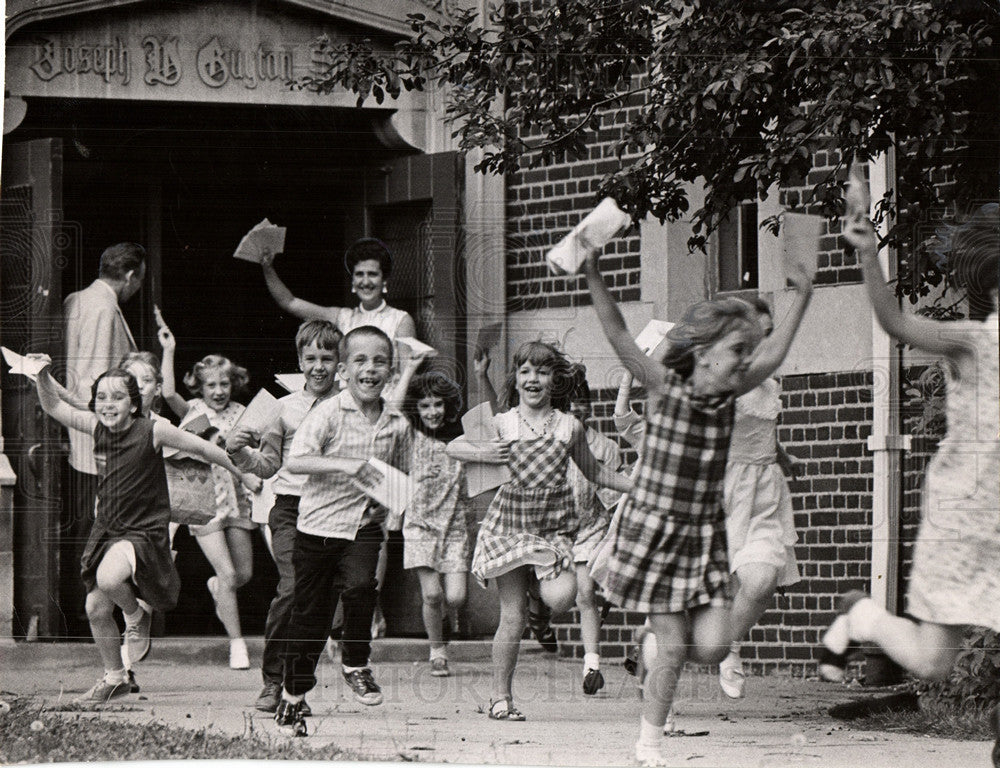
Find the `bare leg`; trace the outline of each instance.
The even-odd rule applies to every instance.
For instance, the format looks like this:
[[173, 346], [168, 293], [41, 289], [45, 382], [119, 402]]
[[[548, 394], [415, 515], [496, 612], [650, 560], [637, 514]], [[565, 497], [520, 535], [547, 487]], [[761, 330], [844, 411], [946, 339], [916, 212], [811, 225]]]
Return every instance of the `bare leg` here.
[[107, 552], [102, 559], [95, 573], [97, 588], [126, 614], [133, 614], [139, 607], [135, 594], [130, 583], [133, 575], [130, 555], [134, 558], [134, 551], [131, 543], [127, 541], [117, 541]]
[[467, 595], [467, 574], [463, 572], [453, 572], [443, 574], [445, 603], [452, 621], [452, 629], [453, 635], [458, 628], [457, 615], [458, 610], [465, 604]]
[[576, 604], [580, 614], [581, 635], [585, 654], [600, 654], [600, 616], [597, 605], [597, 600], [594, 590], [594, 584], [590, 577], [589, 568], [586, 563], [577, 564], [576, 573], [577, 590]]
[[642, 719], [661, 733], [672, 704], [680, 674], [687, 656], [687, 622], [684, 614], [652, 614], [648, 617], [651, 629], [656, 639], [657, 651], [653, 659], [647, 660], [648, 664], [643, 696]]
[[242, 634], [236, 596], [238, 576], [229, 548], [225, 531], [218, 531], [196, 537], [198, 543], [212, 567], [216, 575], [211, 581], [214, 585], [213, 596], [216, 608], [216, 613], [231, 640], [241, 638]]
[[440, 575], [431, 568], [421, 567], [416, 569], [420, 583], [422, 599], [422, 615], [429, 642], [432, 649], [444, 647], [443, 632], [443, 614], [442, 607], [444, 596], [442, 588]]
[[576, 576], [573, 570], [564, 570], [557, 577], [539, 581], [539, 591], [542, 602], [550, 608], [552, 614], [559, 614], [569, 610], [575, 602], [577, 591]]
[[735, 574], [738, 586], [731, 610], [731, 623], [734, 641], [741, 641], [771, 605], [777, 587], [778, 569], [773, 565], [762, 563], [747, 563], [739, 568]]
[[123, 669], [121, 654], [121, 636], [113, 616], [115, 607], [114, 601], [99, 589], [95, 589], [86, 596], [86, 609], [92, 635], [99, 652], [105, 672], [109, 672]]
[[512, 696], [512, 682], [517, 660], [520, 640], [524, 630], [526, 619], [527, 588], [529, 579], [528, 567], [522, 566], [496, 578], [500, 600], [500, 621], [494, 638], [492, 651], [493, 671], [493, 699], [497, 700]]
[[[892, 615], [871, 601], [867, 600], [851, 611], [853, 615], [858, 608], [869, 626], [862, 625], [860, 636], [854, 639], [874, 642], [894, 661], [918, 677], [929, 680], [942, 680], [947, 677], [962, 646], [963, 627], [959, 626], [915, 621]], [[851, 614], [852, 630], [855, 623]]]
[[728, 652], [733, 639], [731, 627], [731, 613], [729, 608], [707, 606], [692, 610], [692, 643], [690, 657], [695, 662], [705, 664], [715, 664], [722, 660]]

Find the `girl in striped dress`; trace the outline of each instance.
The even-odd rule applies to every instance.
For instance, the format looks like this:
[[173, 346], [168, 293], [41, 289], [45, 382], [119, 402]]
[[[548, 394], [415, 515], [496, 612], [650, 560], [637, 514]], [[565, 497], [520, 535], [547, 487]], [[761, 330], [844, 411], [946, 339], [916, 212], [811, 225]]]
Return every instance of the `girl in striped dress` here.
[[[664, 765], [663, 730], [684, 661], [714, 664], [724, 659], [733, 638], [726, 590], [728, 575], [726, 532], [722, 503], [722, 489], [733, 419], [735, 397], [761, 384], [779, 366], [786, 350], [778, 333], [758, 344], [761, 333], [752, 309], [743, 301], [728, 299], [695, 304], [668, 334], [672, 344], [662, 364], [647, 357], [636, 345], [598, 269], [596, 250], [587, 259], [586, 274], [594, 306], [607, 338], [623, 363], [639, 373], [649, 395], [645, 410], [647, 425], [634, 487], [612, 531], [614, 543], [602, 583], [608, 600], [627, 610], [646, 612], [658, 649], [648, 668], [636, 759], [643, 765]], [[801, 270], [791, 277], [797, 294], [788, 324], [794, 333], [811, 295], [811, 279]]]
[[494, 417], [498, 437], [486, 445], [460, 438], [449, 445], [448, 453], [460, 461], [507, 464], [512, 478], [498, 490], [479, 532], [471, 569], [481, 584], [495, 579], [500, 597], [500, 620], [493, 644], [493, 694], [487, 715], [494, 720], [525, 720], [513, 704], [512, 683], [527, 610], [528, 590], [536, 577], [541, 600], [556, 613], [570, 609], [576, 597], [576, 579], [573, 564], [573, 544], [578, 525], [566, 470], [570, 457], [590, 482], [626, 493], [630, 482], [601, 466], [589, 450], [581, 423], [560, 409], [568, 409], [571, 370], [564, 356], [550, 344], [529, 341], [516, 352], [505, 392], [509, 410]]

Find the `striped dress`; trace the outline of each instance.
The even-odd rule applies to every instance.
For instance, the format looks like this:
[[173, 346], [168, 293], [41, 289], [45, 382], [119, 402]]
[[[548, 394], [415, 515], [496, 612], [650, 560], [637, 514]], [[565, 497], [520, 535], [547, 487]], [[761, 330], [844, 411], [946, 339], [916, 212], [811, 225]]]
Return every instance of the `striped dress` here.
[[625, 609], [651, 613], [675, 613], [706, 605], [725, 605], [728, 570], [725, 520], [722, 505], [723, 482], [734, 414], [733, 396], [695, 397], [688, 382], [668, 370], [658, 409], [649, 415], [635, 485], [614, 525], [612, 549], [607, 570], [598, 578], [609, 601]]
[[554, 410], [552, 422], [542, 435], [535, 435], [522, 423], [516, 408], [494, 417], [501, 439], [513, 440], [509, 465], [511, 480], [500, 488], [490, 506], [480, 529], [473, 559], [472, 571], [481, 584], [523, 565], [533, 565], [539, 579], [553, 578], [572, 565], [573, 542], [578, 526], [571, 489], [567, 481], [569, 450], [575, 419], [568, 414]]

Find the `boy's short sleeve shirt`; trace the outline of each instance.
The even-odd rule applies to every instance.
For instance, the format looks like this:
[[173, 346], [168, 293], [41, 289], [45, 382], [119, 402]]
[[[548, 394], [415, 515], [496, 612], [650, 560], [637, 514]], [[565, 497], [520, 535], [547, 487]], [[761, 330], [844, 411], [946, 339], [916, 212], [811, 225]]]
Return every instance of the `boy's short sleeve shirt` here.
[[[318, 403], [305, 418], [296, 432], [289, 455], [295, 457], [311, 455], [364, 459], [375, 457], [404, 471], [408, 469], [408, 451], [410, 443], [410, 426], [405, 416], [386, 406], [374, 424], [364, 415], [348, 389], [335, 396]], [[350, 475], [340, 472], [309, 475], [302, 488], [297, 525], [298, 530], [310, 535], [353, 540], [362, 524], [384, 516], [385, 511], [354, 485]]]

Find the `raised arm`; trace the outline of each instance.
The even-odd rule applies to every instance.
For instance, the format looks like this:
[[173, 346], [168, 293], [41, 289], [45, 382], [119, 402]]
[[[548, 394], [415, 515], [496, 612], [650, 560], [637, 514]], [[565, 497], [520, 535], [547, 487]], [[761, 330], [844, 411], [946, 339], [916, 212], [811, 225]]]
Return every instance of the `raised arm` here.
[[657, 391], [664, 378], [664, 373], [661, 366], [642, 353], [629, 332], [622, 315], [604, 281], [598, 268], [597, 251], [592, 249], [589, 253], [585, 265], [585, 272], [594, 307], [606, 337], [620, 360], [643, 383], [650, 394]]
[[879, 323], [886, 333], [902, 342], [936, 355], [942, 355], [956, 362], [968, 351], [953, 338], [948, 338], [945, 325], [939, 322], [903, 312], [895, 296], [887, 284], [878, 257], [877, 238], [871, 223], [863, 213], [857, 212], [844, 218], [844, 237], [858, 252], [868, 295]]
[[498, 400], [497, 393], [489, 377], [489, 368], [491, 360], [488, 350], [484, 349], [480, 349], [475, 356], [473, 364], [475, 377], [477, 384], [478, 404], [487, 401], [489, 402], [494, 412], [498, 409]]
[[[427, 351], [415, 353], [410, 352], [402, 359], [399, 377], [384, 397], [386, 406], [398, 411], [402, 411], [410, 384], [419, 367], [427, 357]], [[398, 344], [401, 349], [406, 345]]]
[[[337, 307], [324, 307], [295, 297], [278, 276], [273, 265], [275, 254], [270, 252], [265, 252], [262, 258], [261, 265], [266, 285], [273, 298], [282, 310], [303, 320], [324, 320], [336, 325], [341, 309]], [[415, 331], [408, 334], [400, 335], [415, 335]], [[409, 319], [411, 327], [414, 322]]]
[[209, 463], [216, 464], [239, 476], [240, 472], [221, 447], [163, 421], [157, 420], [154, 424], [154, 447], [168, 446], [198, 457]]
[[758, 345], [737, 393], [741, 394], [757, 387], [764, 381], [778, 368], [785, 358], [811, 299], [812, 293], [812, 280], [801, 264], [790, 277], [795, 290], [795, 297], [788, 315], [774, 331]]
[[573, 429], [571, 447], [571, 458], [587, 479], [598, 486], [609, 488], [622, 493], [628, 493], [632, 488], [632, 482], [627, 478], [610, 469], [597, 460], [589, 448], [582, 425], [576, 420]]
[[162, 316], [157, 308], [154, 313], [158, 326], [158, 339], [162, 347], [161, 366], [161, 374], [163, 381], [161, 394], [164, 400], [175, 414], [182, 419], [186, 416], [189, 409], [188, 402], [176, 392], [175, 369], [174, 361], [176, 346], [176, 340], [169, 328], [163, 320]]
[[28, 355], [34, 359], [45, 360], [48, 364], [37, 374], [37, 387], [39, 399], [42, 409], [51, 417], [68, 429], [73, 429], [88, 434], [92, 434], [96, 423], [96, 416], [90, 411], [76, 408], [65, 401], [60, 395], [60, 388], [52, 377], [50, 368], [51, 362], [47, 355]]

